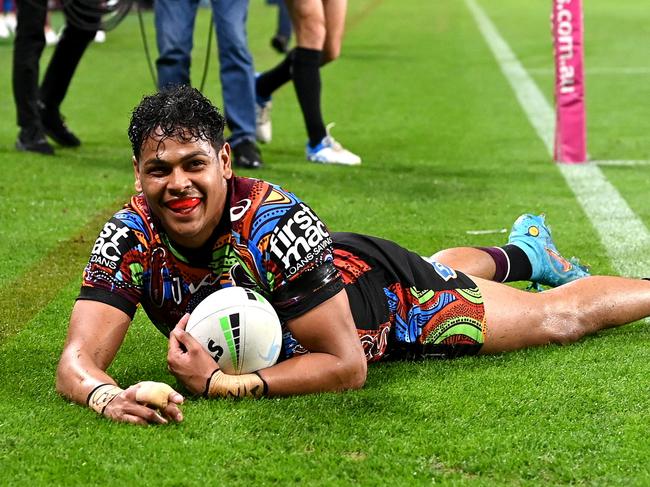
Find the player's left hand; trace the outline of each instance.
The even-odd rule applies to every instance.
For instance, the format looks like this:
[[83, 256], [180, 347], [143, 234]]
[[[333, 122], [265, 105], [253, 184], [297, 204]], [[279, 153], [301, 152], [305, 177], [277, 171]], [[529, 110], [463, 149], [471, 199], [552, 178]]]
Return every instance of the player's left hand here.
[[210, 378], [213, 372], [219, 368], [217, 364], [207, 351], [205, 351], [198, 341], [185, 331], [185, 328], [189, 319], [189, 314], [185, 314], [170, 333], [168, 353], [167, 359], [169, 371], [191, 392], [195, 394], [201, 394], [205, 391], [207, 382]]

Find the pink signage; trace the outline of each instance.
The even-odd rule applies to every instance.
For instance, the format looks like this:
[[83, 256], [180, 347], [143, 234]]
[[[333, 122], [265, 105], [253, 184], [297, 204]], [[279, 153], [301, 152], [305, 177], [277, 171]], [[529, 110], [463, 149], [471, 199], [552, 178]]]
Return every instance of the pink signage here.
[[556, 120], [555, 143], [554, 155], [557, 162], [576, 163], [586, 162], [586, 129], [584, 71], [583, 66], [584, 57], [583, 50], [583, 23], [582, 0], [553, 0], [552, 25], [552, 31], [554, 43]]

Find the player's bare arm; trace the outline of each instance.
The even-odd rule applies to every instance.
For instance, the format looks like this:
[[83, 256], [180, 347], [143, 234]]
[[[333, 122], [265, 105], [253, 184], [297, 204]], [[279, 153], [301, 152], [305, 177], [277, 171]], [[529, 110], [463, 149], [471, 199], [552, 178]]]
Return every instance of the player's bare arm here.
[[[98, 412], [114, 420], [139, 424], [164, 423], [182, 420], [182, 415], [178, 405], [183, 402], [183, 397], [171, 388], [165, 390], [162, 385], [154, 385], [145, 382], [136, 384], [124, 390], [120, 389], [114, 379], [107, 374], [106, 370], [112, 361], [123, 340], [131, 320], [125, 313], [113, 307], [97, 301], [78, 300], [73, 308], [67, 338], [57, 370], [56, 386], [59, 393], [78, 403], [90, 406]], [[167, 397], [160, 397], [160, 391], [167, 392]], [[145, 406], [150, 403], [153, 407]]]
[[[341, 292], [287, 324], [292, 334], [310, 353], [296, 356], [263, 370], [259, 371], [258, 375], [266, 384], [266, 393], [270, 396], [279, 396], [361, 388], [365, 384], [367, 368], [366, 359], [358, 338], [345, 291]], [[205, 393], [211, 376], [218, 367], [212, 358], [197, 341], [184, 331], [184, 327], [187, 322], [187, 315], [181, 321], [170, 337], [168, 364], [171, 372], [194, 394]], [[236, 376], [230, 376], [234, 381]]]
[[359, 340], [351, 313], [346, 292], [341, 290], [339, 293], [307, 313], [289, 322], [288, 327], [292, 334], [310, 353], [296, 356], [260, 372], [267, 384], [269, 395], [288, 395], [361, 388], [365, 383], [367, 372], [367, 364], [363, 349]]

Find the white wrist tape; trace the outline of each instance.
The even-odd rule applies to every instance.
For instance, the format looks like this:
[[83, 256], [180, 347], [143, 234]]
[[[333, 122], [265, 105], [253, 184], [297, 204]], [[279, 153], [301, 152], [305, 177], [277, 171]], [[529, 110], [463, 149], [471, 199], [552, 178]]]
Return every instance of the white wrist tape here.
[[223, 373], [220, 369], [216, 369], [208, 381], [204, 395], [205, 397], [244, 398], [242, 397], [259, 398], [266, 394], [268, 390], [266, 383], [257, 373], [253, 373], [240, 375], [231, 375]]
[[89, 395], [87, 401], [88, 406], [98, 413], [103, 415], [104, 411], [107, 406], [116, 396], [120, 394], [124, 390], [113, 384], [103, 384], [96, 387]]

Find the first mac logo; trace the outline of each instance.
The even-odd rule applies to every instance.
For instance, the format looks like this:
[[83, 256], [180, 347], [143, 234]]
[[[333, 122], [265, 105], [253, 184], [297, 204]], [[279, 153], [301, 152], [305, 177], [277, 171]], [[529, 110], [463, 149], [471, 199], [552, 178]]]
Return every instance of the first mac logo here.
[[312, 211], [309, 207], [300, 202], [300, 206], [295, 207], [285, 217], [283, 224], [274, 228], [269, 240], [271, 254], [282, 263], [289, 277], [295, 274], [308, 265], [332, 242], [325, 226]]
[[127, 236], [129, 231], [129, 227], [124, 227], [118, 228], [113, 222], [107, 222], [104, 226], [99, 236], [95, 242], [90, 260], [91, 263], [96, 263], [112, 269], [117, 269], [117, 263], [121, 257], [121, 253], [119, 249], [119, 241]]

